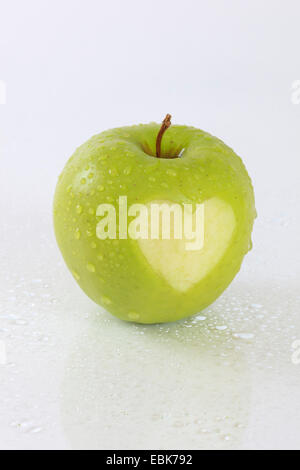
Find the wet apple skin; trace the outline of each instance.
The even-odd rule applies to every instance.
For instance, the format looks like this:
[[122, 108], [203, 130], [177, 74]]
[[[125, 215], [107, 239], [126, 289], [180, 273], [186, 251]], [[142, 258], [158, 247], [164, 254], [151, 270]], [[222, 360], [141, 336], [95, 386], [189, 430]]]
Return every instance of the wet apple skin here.
[[[215, 300], [228, 286], [239, 270], [244, 257], [251, 247], [251, 233], [256, 214], [253, 188], [248, 174], [240, 158], [220, 140], [201, 130], [192, 127], [172, 125], [165, 134], [162, 143], [162, 155], [177, 155], [182, 152], [181, 158], [155, 158], [155, 143], [160, 124], [148, 124], [113, 129], [94, 136], [76, 150], [61, 173], [56, 188], [54, 200], [54, 225], [57, 242], [66, 263], [78, 284], [90, 298], [116, 316], [124, 320], [145, 323], [169, 322], [187, 317], [201, 311]], [[167, 200], [179, 203], [201, 203], [213, 197], [218, 197], [230, 205], [234, 211], [236, 227], [227, 249], [222, 258], [212, 269], [205, 278], [185, 292], [176, 290], [158, 273], [148, 263], [135, 240], [100, 240], [96, 235], [96, 210], [99, 204], [108, 203], [118, 206], [118, 197], [127, 196], [128, 206], [135, 203], [148, 203], [153, 200]]]

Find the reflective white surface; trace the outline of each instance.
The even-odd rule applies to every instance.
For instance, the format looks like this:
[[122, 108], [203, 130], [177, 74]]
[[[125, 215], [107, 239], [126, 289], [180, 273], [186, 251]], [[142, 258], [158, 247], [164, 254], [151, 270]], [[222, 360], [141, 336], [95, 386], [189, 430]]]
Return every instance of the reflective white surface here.
[[[143, 10], [140, 2], [104, 2], [84, 1], [43, 2], [31, 1], [5, 5], [6, 15], [0, 17], [0, 79], [6, 82], [6, 104], [0, 104], [0, 207], [1, 211], [0, 282], [0, 449], [75, 448], [299, 448], [300, 393], [300, 365], [292, 362], [294, 341], [300, 340], [299, 169], [299, 150], [300, 106], [291, 102], [291, 85], [299, 77], [299, 4], [295, 2], [248, 2], [212, 2], [200, 8], [200, 2], [174, 2], [151, 2]], [[241, 271], [227, 291], [212, 305], [198, 316], [179, 323], [156, 326], [139, 326], [118, 321], [89, 300], [77, 286], [64, 265], [55, 243], [52, 226], [51, 206], [56, 178], [73, 149], [94, 133], [113, 126], [161, 119], [166, 112], [172, 112], [176, 123], [193, 124], [221, 137], [242, 156], [255, 185], [258, 215], [255, 225], [252, 250], [246, 257]]]

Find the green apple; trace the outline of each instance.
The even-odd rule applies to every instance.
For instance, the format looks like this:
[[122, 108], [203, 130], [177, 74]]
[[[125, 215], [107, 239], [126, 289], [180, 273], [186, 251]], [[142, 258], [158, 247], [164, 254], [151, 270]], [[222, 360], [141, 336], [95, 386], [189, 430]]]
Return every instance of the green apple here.
[[[220, 140], [201, 130], [191, 127], [176, 125], [170, 127], [170, 117], [168, 114], [162, 125], [154, 123], [113, 129], [94, 136], [75, 151], [67, 163], [57, 183], [54, 201], [54, 222], [56, 238], [66, 263], [79, 285], [90, 298], [116, 316], [124, 320], [145, 323], [171, 322], [195, 314], [209, 305], [224, 291], [239, 270], [244, 256], [251, 248], [251, 232], [256, 215], [253, 190], [250, 178], [240, 158]], [[149, 209], [149, 214], [154, 206], [172, 207], [176, 204], [202, 207], [204, 216], [202, 245], [192, 250], [187, 249], [188, 238], [183, 234], [181, 238], [175, 237], [175, 218], [171, 226], [169, 238], [164, 238], [160, 231], [158, 237], [130, 237], [119, 228], [121, 214], [118, 210], [118, 204], [125, 195], [128, 207], [138, 203]], [[100, 237], [98, 231], [104, 213], [98, 210], [105, 204], [115, 207], [118, 218], [115, 236]], [[196, 213], [194, 209], [186, 214], [186, 221], [195, 227]], [[148, 221], [148, 235], [153, 222], [149, 215]]]

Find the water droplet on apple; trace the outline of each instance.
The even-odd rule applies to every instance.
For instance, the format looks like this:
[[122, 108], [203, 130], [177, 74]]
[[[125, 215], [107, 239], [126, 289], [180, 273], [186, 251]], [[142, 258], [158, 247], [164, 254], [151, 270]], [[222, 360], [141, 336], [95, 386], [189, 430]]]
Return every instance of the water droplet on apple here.
[[89, 214], [92, 215], [96, 212], [95, 211], [93, 208], [89, 208], [88, 211]]
[[75, 271], [73, 269], [72, 273], [75, 279], [78, 280], [80, 279], [80, 275]]
[[81, 214], [83, 210], [82, 206], [81, 205], [77, 205], [76, 208], [76, 210], [77, 214]]
[[101, 297], [101, 301], [104, 305], [108, 305], [112, 303], [111, 299], [105, 296], [103, 296]]
[[103, 185], [98, 185], [97, 187], [97, 191], [101, 192], [105, 190], [103, 189], [105, 189]]
[[81, 184], [85, 184], [86, 182], [86, 178], [81, 178], [80, 182]]
[[127, 167], [124, 169], [124, 173], [125, 175], [129, 175], [131, 172], [131, 167], [127, 166], [129, 167]]
[[172, 176], [176, 176], [177, 174], [175, 170], [169, 169], [166, 171], [167, 175]]
[[135, 312], [131, 312], [128, 314], [128, 318], [131, 320], [135, 321], [139, 319], [140, 317], [141, 316], [137, 313]]
[[98, 254], [97, 257], [98, 260], [101, 261], [103, 260], [103, 255], [102, 254]]
[[79, 229], [77, 228], [75, 231], [75, 239], [78, 240], [80, 239], [81, 235], [81, 233]]
[[96, 242], [92, 242], [90, 246], [91, 246], [91, 248], [95, 249], [97, 245]]
[[86, 265], [86, 269], [90, 272], [94, 273], [96, 270], [95, 266], [91, 263], [89, 263]]

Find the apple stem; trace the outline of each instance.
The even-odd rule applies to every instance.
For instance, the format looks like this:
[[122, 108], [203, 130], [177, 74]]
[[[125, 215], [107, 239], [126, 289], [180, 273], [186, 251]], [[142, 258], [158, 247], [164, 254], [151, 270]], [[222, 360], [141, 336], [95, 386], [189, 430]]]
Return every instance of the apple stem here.
[[163, 121], [159, 132], [157, 136], [156, 143], [156, 156], [157, 158], [161, 158], [161, 143], [164, 132], [171, 126], [171, 115], [169, 114], [167, 114]]

